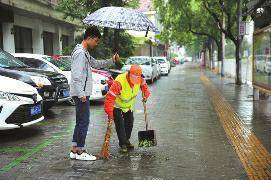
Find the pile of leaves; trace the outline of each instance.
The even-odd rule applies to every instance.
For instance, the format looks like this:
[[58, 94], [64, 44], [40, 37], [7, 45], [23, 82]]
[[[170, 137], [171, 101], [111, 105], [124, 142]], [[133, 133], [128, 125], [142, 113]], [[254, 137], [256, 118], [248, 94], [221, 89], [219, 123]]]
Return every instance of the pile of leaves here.
[[140, 141], [138, 146], [141, 147], [149, 147], [154, 146], [154, 142], [150, 140], [145, 139], [145, 140]]

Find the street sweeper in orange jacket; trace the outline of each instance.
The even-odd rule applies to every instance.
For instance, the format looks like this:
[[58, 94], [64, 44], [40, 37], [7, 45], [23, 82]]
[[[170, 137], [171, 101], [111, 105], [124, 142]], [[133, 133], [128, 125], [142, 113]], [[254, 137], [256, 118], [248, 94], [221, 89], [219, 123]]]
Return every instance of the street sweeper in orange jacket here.
[[136, 98], [140, 90], [142, 91], [143, 99], [141, 100], [146, 102], [150, 95], [150, 92], [147, 84], [142, 74], [142, 68], [138, 65], [134, 64], [127, 73], [120, 74], [115, 80], [112, 85], [106, 96], [105, 101], [105, 112], [107, 113], [109, 121], [114, 120], [116, 131], [118, 136], [119, 144], [121, 152], [125, 153], [129, 150], [135, 148], [130, 142], [131, 133], [132, 131], [134, 118], [133, 113], [133, 106], [136, 101]]

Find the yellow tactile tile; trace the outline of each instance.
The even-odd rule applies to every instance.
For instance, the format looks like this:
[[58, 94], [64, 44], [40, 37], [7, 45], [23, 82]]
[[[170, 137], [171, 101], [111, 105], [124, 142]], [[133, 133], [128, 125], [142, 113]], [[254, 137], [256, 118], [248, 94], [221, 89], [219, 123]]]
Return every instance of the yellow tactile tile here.
[[204, 85], [210, 97], [210, 99], [216, 112], [230, 142], [234, 148], [246, 171], [248, 176], [250, 180], [266, 179], [271, 180], [271, 156], [255, 135], [248, 126], [245, 125], [242, 120], [231, 106], [225, 99], [218, 90], [206, 76], [203, 73], [200, 78]]

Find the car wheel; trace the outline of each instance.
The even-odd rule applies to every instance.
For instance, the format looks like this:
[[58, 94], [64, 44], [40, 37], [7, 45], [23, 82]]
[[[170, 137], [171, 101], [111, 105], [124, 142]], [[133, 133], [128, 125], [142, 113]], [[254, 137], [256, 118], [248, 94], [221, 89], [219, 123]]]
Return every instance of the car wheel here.
[[74, 106], [75, 106], [75, 103], [73, 99], [72, 98], [67, 101], [69, 105]]
[[154, 78], [152, 76], [151, 83], [154, 83]]
[[56, 104], [53, 100], [53, 102], [44, 102], [43, 110], [46, 111], [47, 111], [55, 105]]

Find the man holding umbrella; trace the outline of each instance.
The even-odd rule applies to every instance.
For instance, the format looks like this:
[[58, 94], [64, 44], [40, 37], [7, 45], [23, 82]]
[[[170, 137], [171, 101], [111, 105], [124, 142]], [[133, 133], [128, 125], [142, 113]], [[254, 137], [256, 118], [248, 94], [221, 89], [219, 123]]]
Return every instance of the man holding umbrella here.
[[138, 94], [140, 89], [141, 89], [143, 96], [143, 101], [147, 101], [148, 97], [150, 96], [150, 92], [145, 80], [142, 75], [142, 69], [138, 64], [134, 64], [127, 73], [120, 74], [116, 79], [112, 85], [106, 96], [105, 103], [105, 112], [107, 113], [109, 121], [114, 121], [119, 141], [120, 150], [124, 153], [131, 149], [135, 148], [134, 147], [129, 140], [130, 139], [133, 126], [134, 119], [133, 112], [133, 106], [136, 101], [136, 98]]
[[111, 60], [96, 60], [92, 57], [90, 55], [88, 50], [92, 49], [96, 47], [101, 37], [99, 30], [95, 27], [90, 27], [86, 29], [84, 34], [84, 38], [81, 44], [77, 44], [72, 53], [71, 75], [70, 94], [75, 101], [76, 117], [76, 124], [74, 130], [73, 138], [72, 143], [72, 149], [70, 153], [70, 158], [80, 160], [96, 160], [96, 157], [90, 154], [85, 151], [85, 141], [88, 130], [89, 125], [90, 107], [89, 97], [92, 92], [92, 68], [96, 68], [107, 67], [112, 65], [119, 60], [119, 56], [117, 53], [113, 56]]

